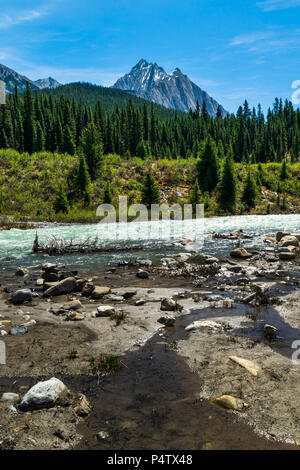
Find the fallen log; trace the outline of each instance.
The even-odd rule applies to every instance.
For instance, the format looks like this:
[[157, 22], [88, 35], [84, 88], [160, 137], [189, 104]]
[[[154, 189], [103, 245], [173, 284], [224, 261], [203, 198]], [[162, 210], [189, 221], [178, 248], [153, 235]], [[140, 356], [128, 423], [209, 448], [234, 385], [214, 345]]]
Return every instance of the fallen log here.
[[89, 237], [82, 241], [78, 242], [74, 242], [73, 239], [67, 240], [52, 235], [47, 242], [40, 242], [37, 233], [36, 234], [33, 246], [33, 253], [40, 254], [47, 254], [51, 256], [58, 256], [74, 254], [108, 253], [115, 252], [123, 252], [132, 251], [145, 250], [145, 246], [141, 245], [131, 245], [115, 246], [103, 247], [99, 246], [97, 236], [93, 239]]

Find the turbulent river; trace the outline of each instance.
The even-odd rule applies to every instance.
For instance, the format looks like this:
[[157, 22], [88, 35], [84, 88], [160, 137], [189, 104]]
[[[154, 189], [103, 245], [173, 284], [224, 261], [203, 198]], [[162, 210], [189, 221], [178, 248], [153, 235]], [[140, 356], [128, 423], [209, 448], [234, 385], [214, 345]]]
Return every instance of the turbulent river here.
[[[199, 219], [195, 222], [191, 220], [181, 221], [138, 222], [82, 225], [52, 225], [37, 229], [24, 230], [16, 229], [0, 231], [0, 270], [4, 271], [19, 265], [28, 266], [37, 264], [45, 261], [45, 256], [37, 256], [32, 253], [33, 242], [37, 231], [40, 240], [45, 241], [54, 236], [68, 240], [85, 240], [88, 236], [92, 239], [98, 237], [98, 244], [102, 247], [128, 245], [132, 244], [142, 246], [142, 250], [129, 253], [124, 252], [118, 253], [64, 256], [59, 258], [60, 262], [76, 266], [88, 271], [111, 262], [116, 262], [133, 257], [145, 257], [154, 258], [168, 255], [177, 251], [183, 251], [183, 247], [177, 246], [175, 242], [187, 237], [196, 241], [187, 248], [206, 252], [221, 256], [228, 253], [228, 249], [235, 244], [234, 240], [218, 240], [218, 244], [208, 235], [212, 232], [228, 232], [241, 229], [246, 233], [254, 235], [252, 239], [243, 241], [243, 246], [257, 248], [263, 245], [264, 237], [280, 231], [295, 231], [300, 229], [300, 214], [292, 214], [288, 215], [265, 215], [221, 217]], [[51, 261], [55, 262], [56, 258], [51, 256]]]

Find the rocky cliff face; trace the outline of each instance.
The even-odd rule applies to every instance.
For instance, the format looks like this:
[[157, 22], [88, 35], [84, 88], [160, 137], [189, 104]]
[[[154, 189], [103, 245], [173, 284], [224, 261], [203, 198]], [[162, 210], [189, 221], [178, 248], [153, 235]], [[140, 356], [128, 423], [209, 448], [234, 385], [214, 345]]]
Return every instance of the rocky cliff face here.
[[4, 82], [6, 87], [6, 91], [10, 93], [14, 92], [15, 85], [17, 85], [19, 91], [22, 92], [25, 90], [26, 86], [26, 82], [28, 82], [30, 86], [31, 89], [36, 90], [41, 88], [35, 83], [26, 77], [5, 66], [1, 64], [0, 65], [0, 79]]
[[45, 88], [49, 88], [53, 89], [61, 85], [54, 79], [50, 77], [45, 79], [40, 79], [36, 81], [33, 81], [26, 77], [9, 68], [4, 65], [0, 64], [0, 79], [4, 82], [6, 87], [6, 91], [10, 93], [14, 92], [15, 85], [17, 85], [19, 91], [22, 92], [26, 89], [26, 83], [28, 82], [32, 90], [36, 90]]
[[[169, 108], [187, 111], [191, 108], [194, 110], [198, 99], [201, 108], [205, 101], [208, 112], [211, 116], [215, 116], [219, 105], [218, 102], [211, 97], [203, 90], [195, 84], [177, 68], [171, 74], [167, 74], [163, 68], [159, 67], [156, 63], [153, 64], [141, 59], [138, 64], [134, 66], [130, 72], [121, 78], [115, 83], [114, 87], [119, 89], [132, 91], [136, 95]], [[222, 115], [226, 114], [225, 109], [220, 105]]]
[[50, 89], [54, 89], [62, 85], [56, 80], [51, 77], [50, 77], [43, 79], [39, 79], [35, 81], [35, 84], [41, 88], [42, 89], [46, 89], [44, 88]]

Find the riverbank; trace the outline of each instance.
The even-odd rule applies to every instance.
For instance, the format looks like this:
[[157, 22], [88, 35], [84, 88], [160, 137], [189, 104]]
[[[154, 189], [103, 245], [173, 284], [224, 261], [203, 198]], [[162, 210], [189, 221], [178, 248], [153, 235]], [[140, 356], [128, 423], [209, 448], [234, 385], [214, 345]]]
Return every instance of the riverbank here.
[[[19, 153], [12, 149], [0, 150], [1, 216], [8, 220], [6, 225], [0, 223], [0, 227], [19, 227], [34, 223], [94, 223], [99, 222], [96, 212], [98, 206], [103, 203], [105, 183], [110, 182], [111, 195], [113, 204], [118, 208], [118, 195], [128, 196], [128, 205], [141, 202], [142, 192], [142, 183], [145, 173], [150, 169], [159, 186], [161, 202], [171, 205], [175, 203], [184, 204], [189, 202], [191, 189], [197, 174], [197, 158], [155, 159], [143, 159], [137, 157], [126, 160], [115, 154], [104, 155], [101, 164], [101, 171], [91, 187], [90, 201], [88, 205], [78, 197], [78, 188], [74, 187], [74, 177], [78, 163], [78, 156], [43, 152], [31, 155]], [[243, 163], [236, 163], [237, 181], [237, 200], [235, 216], [243, 213], [254, 214], [294, 214], [300, 212], [299, 185], [300, 163], [288, 163], [288, 173], [286, 179], [281, 179], [281, 163], [274, 163], [254, 164], [249, 165], [253, 177], [257, 184], [257, 194], [255, 206], [247, 212], [241, 201], [247, 166]], [[220, 207], [218, 200], [218, 189], [213, 192], [201, 194], [201, 200], [205, 205], [205, 217], [228, 215]], [[69, 201], [70, 209], [67, 213], [55, 213], [53, 205], [59, 189], [59, 185], [63, 185]]]
[[[298, 247], [284, 249], [273, 239], [265, 242], [265, 249], [251, 254], [246, 258], [223, 257], [215, 258], [186, 250], [190, 242], [185, 241], [180, 252], [154, 261], [131, 255], [130, 261], [103, 265], [84, 279], [70, 267], [43, 265], [27, 268], [17, 276], [12, 269], [1, 277], [1, 331], [8, 332], [25, 324], [26, 333], [0, 337], [6, 344], [7, 364], [0, 366], [1, 393], [15, 392], [22, 398], [27, 390], [38, 382], [56, 377], [66, 384], [72, 394], [84, 393], [91, 404], [91, 413], [85, 416], [74, 416], [75, 405], [56, 402], [50, 409], [23, 412], [14, 404], [15, 411], [9, 411], [10, 403], [0, 403], [1, 422], [7, 425], [0, 428], [0, 445], [20, 449], [84, 448], [111, 449], [157, 448], [162, 449], [241, 448], [295, 448], [295, 441], [300, 442], [298, 422], [300, 405], [296, 391], [300, 384], [300, 366], [292, 362], [292, 342], [299, 338], [300, 327], [298, 315], [300, 271]], [[91, 367], [91, 358], [97, 359], [102, 355], [119, 357], [124, 367], [114, 376], [96, 376]], [[31, 289], [32, 299], [18, 305], [12, 303], [12, 294], [25, 287]], [[59, 281], [67, 276], [76, 280], [69, 283], [69, 288], [54, 296]], [[252, 362], [257, 375], [233, 361], [231, 355]], [[229, 409], [219, 407], [211, 401], [223, 395], [229, 395]], [[280, 259], [282, 253], [295, 253], [295, 258], [290, 260]], [[266, 332], [265, 323], [271, 324], [272, 339]], [[219, 236], [214, 239], [215, 246], [225, 241]]]

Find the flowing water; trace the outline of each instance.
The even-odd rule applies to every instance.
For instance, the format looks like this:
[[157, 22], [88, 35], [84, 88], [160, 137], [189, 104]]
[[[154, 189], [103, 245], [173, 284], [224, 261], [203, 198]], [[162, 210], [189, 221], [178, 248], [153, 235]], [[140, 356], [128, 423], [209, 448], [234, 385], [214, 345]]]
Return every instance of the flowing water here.
[[[263, 246], [263, 240], [266, 235], [273, 234], [279, 231], [294, 231], [300, 228], [300, 214], [290, 214], [292, 215], [241, 216], [208, 218], [198, 219], [197, 222], [191, 220], [179, 221], [141, 222], [83, 225], [67, 225], [63, 226], [53, 225], [36, 230], [36, 229], [25, 230], [15, 229], [0, 231], [0, 268], [4, 271], [17, 265], [29, 266], [38, 264], [47, 261], [44, 256], [38, 256], [31, 253], [35, 236], [37, 231], [40, 241], [47, 241], [52, 235], [68, 240], [72, 239], [76, 241], [98, 237], [98, 243], [102, 247], [136, 244], [143, 245], [142, 253], [118, 253], [64, 256], [59, 258], [59, 262], [78, 267], [82, 270], [93, 272], [97, 267], [102, 266], [110, 262], [116, 262], [124, 258], [128, 259], [133, 256], [145, 256], [144, 250], [151, 258], [160, 257], [178, 251], [178, 247], [172, 245], [172, 243], [186, 237], [195, 240], [194, 244], [189, 246], [189, 249], [204, 250], [209, 253], [220, 255], [228, 254], [228, 248], [233, 245], [234, 241], [222, 240], [215, 241], [207, 235], [211, 232], [228, 232], [241, 229], [246, 233], [252, 232], [254, 235], [255, 247]], [[253, 241], [248, 241], [244, 246], [251, 245]], [[51, 257], [51, 262], [56, 262], [55, 257]], [[180, 251], [184, 251], [181, 246]]]

